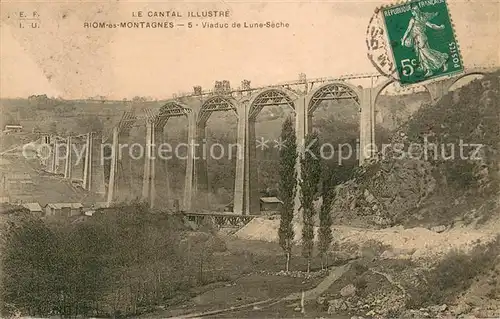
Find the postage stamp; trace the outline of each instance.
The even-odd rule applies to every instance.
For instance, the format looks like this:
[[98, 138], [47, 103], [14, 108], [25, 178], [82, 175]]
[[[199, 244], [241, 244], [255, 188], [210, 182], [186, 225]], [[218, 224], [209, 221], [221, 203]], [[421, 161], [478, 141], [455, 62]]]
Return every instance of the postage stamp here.
[[439, 78], [452, 76], [464, 72], [464, 67], [447, 4], [445, 0], [415, 0], [391, 6], [384, 7], [380, 11], [388, 43], [388, 49], [392, 55], [394, 65], [401, 85], [409, 85]]

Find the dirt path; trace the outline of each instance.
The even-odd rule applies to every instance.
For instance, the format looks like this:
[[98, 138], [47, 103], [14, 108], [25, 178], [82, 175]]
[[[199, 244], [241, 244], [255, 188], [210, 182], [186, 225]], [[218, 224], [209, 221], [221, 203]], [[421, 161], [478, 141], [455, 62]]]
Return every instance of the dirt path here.
[[194, 318], [203, 317], [221, 314], [222, 313], [232, 312], [240, 310], [251, 307], [262, 306], [269, 304], [272, 304], [275, 299], [267, 299], [267, 300], [256, 302], [251, 303], [233, 307], [217, 310], [204, 312], [200, 312], [183, 315], [171, 317], [167, 317], [167, 319], [170, 318], [177, 318], [181, 319], [188, 318]]
[[[285, 303], [302, 299], [302, 291], [299, 292], [295, 292], [283, 298], [272, 298], [264, 300], [221, 309], [187, 314], [174, 316], [169, 318], [195, 318], [206, 317], [242, 311], [260, 313], [262, 310], [271, 308], [281, 303], [285, 302]], [[352, 262], [350, 262], [342, 266], [333, 268], [327, 277], [322, 280], [317, 286], [304, 292], [304, 300], [314, 300], [327, 290], [328, 288], [346, 272], [349, 270]]]
[[[304, 300], [314, 300], [318, 298], [323, 293], [337, 280], [345, 273], [350, 269], [352, 262], [350, 262], [342, 266], [333, 268], [330, 272], [328, 276], [314, 288], [304, 292]], [[292, 294], [282, 299], [287, 301], [298, 300], [302, 298], [302, 292], [297, 292]]]

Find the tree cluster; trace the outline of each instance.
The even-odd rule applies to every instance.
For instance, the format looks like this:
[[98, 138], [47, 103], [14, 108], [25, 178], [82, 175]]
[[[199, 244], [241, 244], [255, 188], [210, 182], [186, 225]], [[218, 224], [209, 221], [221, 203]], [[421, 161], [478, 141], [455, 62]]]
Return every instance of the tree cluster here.
[[0, 294], [2, 317], [17, 312], [33, 316], [48, 316], [57, 315], [67, 318], [79, 316], [111, 316], [115, 317], [135, 315], [150, 310], [152, 306], [169, 299], [195, 285], [206, 282], [206, 269], [210, 267], [213, 251], [222, 248], [209, 233], [201, 240], [193, 240], [186, 242], [182, 223], [174, 217], [160, 213], [149, 212], [145, 206], [138, 204], [129, 207], [119, 208], [115, 211], [97, 212], [92, 218], [69, 224], [65, 222], [49, 223], [31, 218], [16, 223], [4, 233], [1, 261], [1, 286]]
[[[318, 252], [323, 264], [328, 265], [328, 255], [333, 238], [332, 229], [331, 205], [334, 198], [334, 187], [346, 181], [352, 176], [355, 163], [350, 163], [344, 166], [333, 163], [322, 161], [320, 154], [320, 146], [319, 135], [316, 131], [306, 136], [304, 150], [298, 150], [293, 122], [291, 118], [287, 118], [283, 124], [281, 138], [285, 145], [280, 152], [280, 171], [279, 196], [283, 203], [281, 213], [279, 232], [279, 243], [286, 256], [286, 268], [288, 272], [295, 233], [293, 225], [294, 221], [302, 223], [302, 255], [308, 260], [308, 272], [310, 268], [310, 263], [314, 254], [314, 233], [316, 216], [319, 212]], [[298, 198], [302, 220], [297, 220], [294, 215], [294, 207], [296, 198]], [[323, 199], [318, 213], [315, 202], [319, 198]], [[299, 163], [301, 168], [299, 177], [296, 168]]]

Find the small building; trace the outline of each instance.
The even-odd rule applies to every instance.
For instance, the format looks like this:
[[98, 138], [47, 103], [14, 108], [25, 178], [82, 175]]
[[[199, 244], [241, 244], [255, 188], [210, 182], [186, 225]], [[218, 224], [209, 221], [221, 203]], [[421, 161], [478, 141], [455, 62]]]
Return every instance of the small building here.
[[43, 214], [43, 210], [40, 204], [36, 202], [32, 202], [34, 203], [26, 203], [22, 205], [24, 207], [30, 211], [33, 214], [41, 217]]
[[15, 125], [9, 124], [5, 126], [4, 132], [22, 132], [23, 128], [21, 125]]
[[[272, 196], [270, 197], [261, 197], [260, 200], [260, 211], [263, 212], [279, 212], [283, 203], [281, 200], [276, 197]], [[234, 208], [234, 202], [232, 202], [224, 206], [224, 211], [227, 212], [233, 212]]]
[[260, 210], [263, 212], [269, 212], [271, 211], [275, 212], [279, 212], [283, 203], [281, 200], [276, 197], [261, 197], [260, 200]]
[[45, 214], [46, 216], [69, 217], [78, 215], [82, 214], [83, 206], [83, 204], [79, 203], [50, 203], [45, 206]]

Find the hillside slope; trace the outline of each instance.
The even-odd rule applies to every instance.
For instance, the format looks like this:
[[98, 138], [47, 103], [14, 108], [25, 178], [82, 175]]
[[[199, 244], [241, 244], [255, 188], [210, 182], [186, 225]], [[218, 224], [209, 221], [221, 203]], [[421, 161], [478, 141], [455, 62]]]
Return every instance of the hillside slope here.
[[367, 227], [386, 227], [398, 224], [409, 225], [451, 225], [455, 222], [484, 222], [491, 216], [498, 194], [500, 178], [500, 101], [498, 74], [491, 74], [480, 80], [475, 80], [459, 90], [449, 93], [435, 105], [425, 106], [412, 115], [408, 122], [391, 138], [391, 144], [378, 154], [377, 158], [360, 168], [355, 174], [355, 178], [336, 188], [332, 212], [337, 223]]

